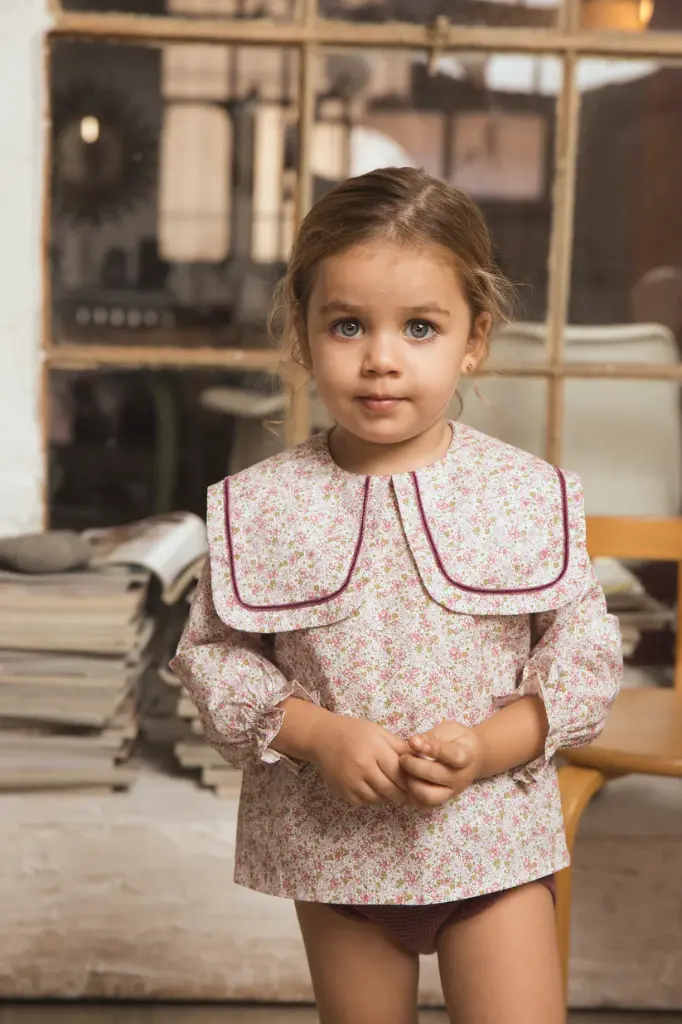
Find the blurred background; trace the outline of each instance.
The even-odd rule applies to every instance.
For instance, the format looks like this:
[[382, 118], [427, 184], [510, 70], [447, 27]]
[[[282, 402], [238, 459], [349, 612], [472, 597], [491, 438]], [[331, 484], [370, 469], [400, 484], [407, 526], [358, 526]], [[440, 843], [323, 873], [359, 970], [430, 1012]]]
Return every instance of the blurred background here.
[[[461, 421], [582, 474], [589, 515], [679, 517], [681, 492], [682, 190], [682, 3], [678, 0], [51, 0], [3, 0], [0, 4], [0, 103], [2, 110], [0, 226], [0, 834], [9, 856], [5, 895], [0, 881], [0, 944], [11, 951], [0, 971], [0, 997], [98, 997], [308, 1001], [311, 994], [291, 908], [232, 887], [231, 860], [239, 779], [205, 745], [193, 710], [166, 669], [205, 554], [205, 487], [329, 425], [310, 382], [302, 379], [290, 405], [277, 375], [278, 355], [266, 328], [270, 302], [299, 222], [314, 200], [347, 176], [388, 165], [417, 166], [473, 194], [489, 222], [500, 267], [518, 288], [517, 320], [493, 339], [491, 362], [463, 398]], [[675, 779], [620, 783], [590, 813], [577, 870], [571, 986], [572, 1006], [669, 1010], [682, 1020], [682, 795]], [[667, 558], [600, 561], [601, 578], [623, 629], [630, 687], [671, 688], [676, 662], [677, 567]], [[432, 964], [421, 982], [425, 1004], [441, 1000]]]

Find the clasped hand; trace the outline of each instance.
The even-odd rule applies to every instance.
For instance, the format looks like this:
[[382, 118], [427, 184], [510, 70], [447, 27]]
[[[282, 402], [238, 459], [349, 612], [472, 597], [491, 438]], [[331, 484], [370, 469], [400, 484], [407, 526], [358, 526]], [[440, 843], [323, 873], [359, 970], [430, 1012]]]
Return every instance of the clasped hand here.
[[410, 805], [421, 810], [429, 810], [457, 796], [471, 785], [480, 775], [482, 756], [480, 741], [475, 731], [455, 721], [444, 721], [427, 732], [413, 736], [408, 743], [409, 750], [400, 757], [401, 769], [406, 778]]
[[405, 741], [371, 721], [331, 715], [326, 728], [319, 734], [313, 759], [318, 765], [330, 787], [353, 806], [390, 803], [411, 806], [418, 810], [428, 811], [461, 793], [479, 776], [481, 757], [480, 743], [475, 731], [453, 721], [445, 721], [431, 730]]

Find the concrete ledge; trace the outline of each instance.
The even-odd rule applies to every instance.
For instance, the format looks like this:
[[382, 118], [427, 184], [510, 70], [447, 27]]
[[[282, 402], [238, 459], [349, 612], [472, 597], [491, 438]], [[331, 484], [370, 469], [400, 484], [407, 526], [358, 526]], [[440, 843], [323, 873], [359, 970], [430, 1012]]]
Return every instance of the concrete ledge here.
[[[217, 799], [185, 779], [175, 779], [148, 771], [130, 793], [110, 796], [0, 796], [0, 848], [4, 853], [0, 884], [0, 998], [85, 997], [202, 1000], [250, 999], [305, 1002], [312, 999], [303, 949], [291, 903], [239, 889], [231, 882], [236, 800]], [[625, 1006], [682, 1010], [682, 784], [673, 780], [632, 779], [613, 783], [589, 810], [578, 845], [570, 999], [573, 1006]], [[442, 1002], [434, 957], [423, 962], [422, 995], [425, 1005]]]

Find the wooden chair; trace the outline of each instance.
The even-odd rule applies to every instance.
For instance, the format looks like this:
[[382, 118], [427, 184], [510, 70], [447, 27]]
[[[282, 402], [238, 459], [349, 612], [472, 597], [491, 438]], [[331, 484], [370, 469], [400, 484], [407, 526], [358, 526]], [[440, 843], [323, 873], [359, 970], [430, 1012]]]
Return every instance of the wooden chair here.
[[[682, 778], [682, 518], [655, 519], [615, 517], [587, 517], [587, 543], [591, 558], [607, 556], [622, 559], [642, 559], [656, 561], [674, 561], [678, 563], [678, 595], [675, 673], [674, 689], [624, 689], [618, 697], [601, 736], [587, 747], [560, 751], [564, 764], [559, 771], [562, 803], [569, 850], [572, 858], [580, 818], [593, 796], [611, 779], [637, 773]], [[571, 867], [557, 874], [557, 919], [564, 980], [567, 986], [570, 936]]]

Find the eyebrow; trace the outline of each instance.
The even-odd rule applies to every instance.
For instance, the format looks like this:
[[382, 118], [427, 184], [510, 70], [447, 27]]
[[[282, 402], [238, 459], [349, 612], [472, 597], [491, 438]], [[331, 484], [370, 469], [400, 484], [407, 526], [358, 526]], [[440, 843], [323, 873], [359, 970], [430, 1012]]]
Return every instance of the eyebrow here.
[[[341, 312], [350, 313], [356, 315], [362, 312], [362, 308], [342, 301], [332, 301], [321, 307], [320, 312], [321, 315], [337, 312]], [[404, 307], [402, 311], [403, 313], [415, 315], [420, 314], [439, 314], [445, 316], [451, 316], [450, 312], [434, 303], [435, 304], [427, 304], [414, 307]]]

